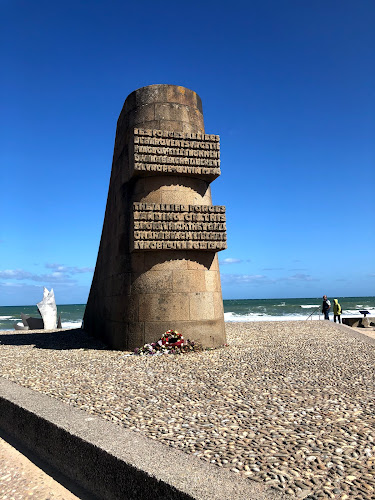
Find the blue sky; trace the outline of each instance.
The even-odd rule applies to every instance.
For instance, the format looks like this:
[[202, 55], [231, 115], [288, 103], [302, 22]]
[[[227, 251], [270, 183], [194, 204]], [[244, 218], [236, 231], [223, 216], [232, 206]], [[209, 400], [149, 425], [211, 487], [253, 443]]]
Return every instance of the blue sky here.
[[0, 7], [2, 132], [0, 142], [0, 305], [33, 305], [42, 298], [42, 286], [54, 287], [57, 303], [85, 303], [96, 261], [107, 196], [117, 119], [127, 95], [139, 87], [157, 83], [182, 85], [198, 92], [203, 102], [206, 132], [221, 135], [222, 176], [211, 184], [214, 203], [227, 206], [228, 249], [220, 253], [223, 298], [262, 298], [375, 295], [375, 140], [375, 3], [371, 0], [286, 0], [161, 2], [1, 0]]

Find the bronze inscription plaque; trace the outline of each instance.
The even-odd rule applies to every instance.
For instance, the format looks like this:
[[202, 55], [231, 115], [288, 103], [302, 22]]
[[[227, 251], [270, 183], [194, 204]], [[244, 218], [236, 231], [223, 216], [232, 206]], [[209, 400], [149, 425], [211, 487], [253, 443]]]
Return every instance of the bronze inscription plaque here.
[[159, 204], [147, 203], [133, 203], [133, 228], [132, 251], [143, 250], [195, 250], [218, 251], [226, 249], [226, 219], [224, 206], [198, 205]]
[[220, 147], [219, 136], [208, 134], [174, 132], [134, 128], [133, 151], [131, 151], [131, 163], [133, 167], [133, 174], [145, 174], [149, 173], [191, 175], [204, 178], [211, 181], [217, 178], [220, 174]]

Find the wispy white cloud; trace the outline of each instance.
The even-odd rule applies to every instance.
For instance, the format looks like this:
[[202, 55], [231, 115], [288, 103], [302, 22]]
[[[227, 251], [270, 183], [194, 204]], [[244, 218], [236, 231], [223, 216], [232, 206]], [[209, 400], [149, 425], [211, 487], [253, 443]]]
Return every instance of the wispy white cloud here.
[[92, 273], [94, 268], [86, 267], [70, 267], [57, 264], [46, 264], [46, 268], [53, 270], [53, 272], [47, 273], [39, 273], [41, 274], [34, 273], [21, 269], [12, 269], [0, 270], [0, 279], [4, 279], [8, 282], [17, 281], [21, 281], [42, 282], [51, 285], [58, 283], [72, 284], [76, 283], [76, 279], [73, 278], [74, 275], [84, 273]]
[[75, 281], [65, 274], [60, 272], [56, 272], [48, 274], [34, 274], [27, 271], [22, 270], [18, 269], [19, 270], [8, 270], [0, 271], [0, 279], [14, 280], [21, 281], [28, 281], [50, 283], [59, 283], [63, 282], [67, 283], [69, 282], [74, 283]]
[[311, 277], [310, 275], [302, 273], [297, 273], [297, 274], [290, 276], [282, 278], [279, 279], [282, 281], [320, 281], [316, 279]]
[[222, 282], [228, 285], [232, 285], [237, 284], [235, 285], [253, 284], [257, 285], [274, 283], [276, 281], [270, 279], [266, 276], [262, 275], [258, 275], [236, 274], [222, 274], [221, 277]]
[[237, 264], [242, 262], [242, 260], [241, 259], [231, 258], [226, 258], [222, 260], [221, 259], [220, 264]]
[[228, 274], [222, 273], [221, 276], [222, 283], [226, 285], [244, 285], [248, 284], [255, 285], [266, 285], [273, 284], [281, 282], [295, 282], [293, 283], [302, 282], [307, 282], [320, 281], [307, 274], [299, 273], [289, 276], [277, 278], [274, 279], [262, 274]]
[[226, 259], [220, 260], [220, 264], [232, 264], [247, 263], [251, 262], [251, 259], [247, 259], [229, 258], [224, 258]]
[[32, 275], [32, 273], [19, 269], [11, 270], [13, 269], [8, 269], [6, 270], [0, 271], [0, 278], [5, 279], [13, 279], [18, 280], [29, 279]]
[[92, 272], [94, 271], [94, 268], [90, 267], [78, 267], [74, 266], [74, 267], [65, 266], [60, 264], [54, 263], [47, 263], [45, 266], [46, 268], [55, 270], [55, 272], [63, 272], [69, 274], [76, 274]]

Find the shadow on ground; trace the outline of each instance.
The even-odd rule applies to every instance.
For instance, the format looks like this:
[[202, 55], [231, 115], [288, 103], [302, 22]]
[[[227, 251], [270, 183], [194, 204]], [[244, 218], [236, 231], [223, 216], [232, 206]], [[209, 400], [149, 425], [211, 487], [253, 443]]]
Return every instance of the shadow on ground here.
[[98, 340], [90, 336], [83, 330], [79, 328], [77, 329], [63, 330], [47, 332], [40, 330], [27, 332], [23, 331], [19, 333], [15, 332], [5, 333], [0, 334], [0, 345], [15, 345], [19, 346], [24, 345], [32, 345], [36, 348], [45, 349], [61, 350], [82, 349], [108, 350], [107, 346]]

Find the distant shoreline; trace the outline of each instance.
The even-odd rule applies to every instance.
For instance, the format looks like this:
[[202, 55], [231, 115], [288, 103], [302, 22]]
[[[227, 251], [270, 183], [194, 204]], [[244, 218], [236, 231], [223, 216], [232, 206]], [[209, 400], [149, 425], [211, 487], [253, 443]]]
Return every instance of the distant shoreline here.
[[[230, 299], [223, 301], [224, 313], [224, 319], [226, 323], [285, 321], [304, 321], [311, 315], [312, 321], [322, 320], [321, 306], [322, 298], [289, 299], [285, 298], [275, 299]], [[21, 321], [21, 312], [36, 317], [40, 317], [36, 305], [32, 306], [0, 306], [0, 330], [10, 330], [14, 328], [14, 323]], [[359, 316], [359, 309], [366, 309], [370, 311], [370, 317], [375, 319], [375, 296], [339, 298], [343, 311], [342, 317], [348, 317]], [[86, 304], [68, 304], [57, 306], [64, 327], [78, 328], [83, 320]], [[333, 320], [332, 308], [330, 316]], [[169, 328], [175, 328], [172, 323]]]

